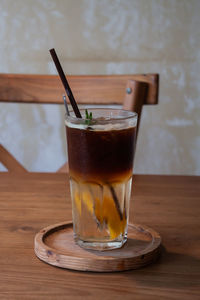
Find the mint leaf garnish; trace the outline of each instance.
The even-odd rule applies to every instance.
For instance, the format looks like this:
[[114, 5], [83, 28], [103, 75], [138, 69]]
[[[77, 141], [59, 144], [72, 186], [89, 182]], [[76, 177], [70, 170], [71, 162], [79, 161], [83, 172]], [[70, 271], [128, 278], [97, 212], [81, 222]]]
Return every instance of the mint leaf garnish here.
[[85, 124], [88, 125], [92, 125], [93, 123], [92, 116], [92, 112], [88, 113], [88, 111], [89, 110], [85, 109]]

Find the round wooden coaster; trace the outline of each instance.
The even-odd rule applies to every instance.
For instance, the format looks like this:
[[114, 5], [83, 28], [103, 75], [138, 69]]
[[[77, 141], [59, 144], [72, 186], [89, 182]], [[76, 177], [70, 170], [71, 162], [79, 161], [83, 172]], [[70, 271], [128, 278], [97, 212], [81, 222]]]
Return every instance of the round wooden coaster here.
[[35, 252], [38, 258], [49, 264], [60, 267], [76, 270], [102, 272], [111, 272], [135, 269], [142, 267], [155, 261], [158, 255], [161, 242], [161, 238], [159, 234], [152, 229], [143, 225], [129, 224], [128, 231], [128, 239], [126, 243], [122, 248], [108, 251], [102, 251], [86, 250], [75, 244], [73, 237], [73, 224], [70, 222], [65, 222], [46, 227], [36, 234], [35, 239]]

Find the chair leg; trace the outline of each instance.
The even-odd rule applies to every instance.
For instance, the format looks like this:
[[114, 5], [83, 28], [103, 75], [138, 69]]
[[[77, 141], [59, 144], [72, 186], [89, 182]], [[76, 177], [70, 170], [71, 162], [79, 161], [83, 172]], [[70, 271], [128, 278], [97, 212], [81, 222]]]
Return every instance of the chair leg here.
[[68, 163], [65, 163], [64, 165], [57, 170], [57, 172], [64, 173], [68, 173], [69, 172], [69, 168]]
[[0, 162], [7, 168], [8, 172], [28, 172], [12, 155], [10, 152], [8, 152], [0, 143]]

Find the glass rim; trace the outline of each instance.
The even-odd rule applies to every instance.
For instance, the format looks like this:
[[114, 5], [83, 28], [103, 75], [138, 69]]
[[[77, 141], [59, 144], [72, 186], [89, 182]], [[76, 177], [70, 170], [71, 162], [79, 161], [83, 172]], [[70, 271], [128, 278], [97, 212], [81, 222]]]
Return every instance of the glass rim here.
[[[138, 115], [136, 112], [131, 111], [118, 108], [87, 108], [88, 107], [79, 109], [81, 114], [81, 116], [83, 111], [85, 114], [85, 111], [87, 109], [89, 113], [95, 111], [107, 111], [122, 112], [126, 114], [125, 116], [114, 116], [111, 118], [103, 119], [103, 120], [95, 118], [93, 119], [96, 120], [97, 120], [98, 124], [106, 124], [111, 123], [115, 121], [119, 121], [118, 122], [131, 119], [137, 119]], [[85, 118], [78, 118], [76, 117], [73, 110], [69, 110], [69, 114], [73, 113], [75, 115], [69, 115], [66, 112], [65, 116], [65, 120], [69, 122], [76, 123], [82, 123]]]

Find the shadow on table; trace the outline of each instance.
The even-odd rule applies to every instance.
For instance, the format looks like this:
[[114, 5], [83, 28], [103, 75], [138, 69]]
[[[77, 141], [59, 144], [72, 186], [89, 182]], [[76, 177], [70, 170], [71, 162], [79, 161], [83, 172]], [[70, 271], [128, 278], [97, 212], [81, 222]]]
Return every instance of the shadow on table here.
[[140, 284], [144, 283], [145, 287], [146, 285], [153, 286], [162, 288], [177, 289], [186, 289], [200, 286], [200, 260], [192, 256], [184, 254], [169, 252], [161, 245], [161, 253], [159, 257], [155, 263], [137, 270], [133, 270], [124, 272], [124, 275], [132, 278], [136, 282], [140, 281]]

